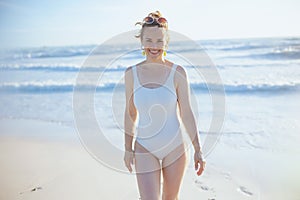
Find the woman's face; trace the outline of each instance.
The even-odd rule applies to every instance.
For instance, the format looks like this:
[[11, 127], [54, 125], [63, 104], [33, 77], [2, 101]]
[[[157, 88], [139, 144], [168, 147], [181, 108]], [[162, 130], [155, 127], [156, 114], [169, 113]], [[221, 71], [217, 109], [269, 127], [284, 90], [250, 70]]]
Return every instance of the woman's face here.
[[144, 27], [143, 33], [142, 44], [143, 45], [147, 56], [149, 56], [153, 58], [158, 58], [156, 57], [162, 56], [163, 52], [165, 49], [167, 43], [166, 38], [166, 31], [165, 29], [160, 27], [155, 26], [153, 27]]

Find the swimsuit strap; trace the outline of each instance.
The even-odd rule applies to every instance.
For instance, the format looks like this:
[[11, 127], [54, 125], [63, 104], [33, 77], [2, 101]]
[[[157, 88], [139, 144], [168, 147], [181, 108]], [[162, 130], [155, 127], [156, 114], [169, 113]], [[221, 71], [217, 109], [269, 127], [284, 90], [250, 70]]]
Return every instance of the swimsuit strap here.
[[136, 66], [135, 64], [132, 68], [133, 74], [134, 87], [135, 89], [140, 87], [141, 86], [139, 82], [138, 76], [137, 75], [137, 71]]
[[165, 84], [165, 85], [170, 84], [172, 84], [168, 86], [174, 86], [174, 76], [176, 71], [177, 65], [174, 63], [171, 68], [171, 70], [167, 80]]

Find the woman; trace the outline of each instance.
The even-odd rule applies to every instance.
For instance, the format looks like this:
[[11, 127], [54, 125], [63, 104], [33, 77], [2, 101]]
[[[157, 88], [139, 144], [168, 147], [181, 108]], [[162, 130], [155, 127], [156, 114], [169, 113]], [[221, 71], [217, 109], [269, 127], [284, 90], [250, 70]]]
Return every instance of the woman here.
[[[167, 20], [163, 18], [160, 12], [156, 11], [149, 14], [142, 22], [138, 22], [142, 27], [139, 36], [143, 49], [143, 55], [147, 56], [144, 61], [128, 68], [125, 73], [126, 101], [126, 106], [124, 118], [125, 128], [125, 149], [124, 162], [129, 171], [132, 172], [132, 165], [135, 165], [136, 174], [139, 191], [142, 200], [160, 200], [161, 174], [163, 178], [163, 189], [162, 198], [165, 200], [171, 200], [178, 199], [179, 191], [187, 163], [187, 157], [181, 133], [180, 124], [178, 118], [177, 109], [179, 109], [179, 114], [187, 132], [191, 139], [194, 149], [194, 163], [198, 176], [201, 175], [205, 167], [205, 162], [203, 158], [197, 132], [197, 128], [190, 104], [188, 82], [186, 73], [184, 68], [164, 58], [166, 54], [166, 50], [168, 43], [168, 27]], [[133, 140], [137, 116], [139, 116], [139, 120], [135, 142], [133, 145]]]

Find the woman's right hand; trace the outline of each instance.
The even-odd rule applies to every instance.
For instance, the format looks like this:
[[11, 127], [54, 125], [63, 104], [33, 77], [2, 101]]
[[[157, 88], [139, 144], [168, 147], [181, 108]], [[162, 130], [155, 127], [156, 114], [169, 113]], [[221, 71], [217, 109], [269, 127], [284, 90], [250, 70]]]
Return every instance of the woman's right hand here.
[[134, 163], [134, 152], [132, 151], [125, 151], [124, 160], [126, 166], [130, 172], [131, 174], [132, 172], [132, 166]]

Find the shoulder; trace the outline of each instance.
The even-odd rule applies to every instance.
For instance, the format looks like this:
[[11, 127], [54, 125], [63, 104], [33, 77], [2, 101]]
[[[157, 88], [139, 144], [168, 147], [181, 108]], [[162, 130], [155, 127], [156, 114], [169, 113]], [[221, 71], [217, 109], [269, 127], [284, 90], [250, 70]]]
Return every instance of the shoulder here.
[[187, 77], [187, 73], [185, 68], [179, 65], [177, 65], [176, 68], [176, 76], [182, 77], [186, 78]]
[[177, 65], [176, 70], [175, 76], [174, 79], [176, 87], [183, 86], [187, 85], [189, 81], [188, 80], [188, 76], [185, 68], [179, 65]]
[[126, 75], [127, 73], [132, 71], [133, 66], [130, 66], [126, 68], [125, 73]]
[[129, 66], [129, 68], [128, 66], [124, 72], [125, 85], [129, 85], [127, 84], [131, 85], [133, 81], [133, 67], [135, 66]]

